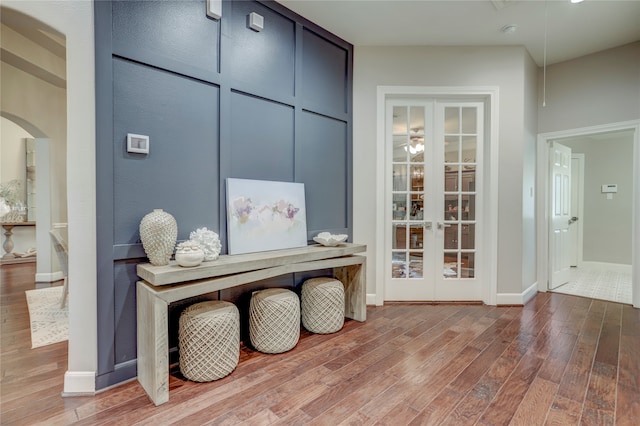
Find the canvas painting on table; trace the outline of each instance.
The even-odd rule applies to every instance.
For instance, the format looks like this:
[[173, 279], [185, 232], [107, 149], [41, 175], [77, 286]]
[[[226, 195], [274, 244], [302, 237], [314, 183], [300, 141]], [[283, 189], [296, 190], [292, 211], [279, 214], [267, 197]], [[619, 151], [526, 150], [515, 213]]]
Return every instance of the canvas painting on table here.
[[304, 184], [298, 183], [255, 180], [227, 178], [227, 220], [228, 254], [238, 254], [307, 246], [307, 234]]

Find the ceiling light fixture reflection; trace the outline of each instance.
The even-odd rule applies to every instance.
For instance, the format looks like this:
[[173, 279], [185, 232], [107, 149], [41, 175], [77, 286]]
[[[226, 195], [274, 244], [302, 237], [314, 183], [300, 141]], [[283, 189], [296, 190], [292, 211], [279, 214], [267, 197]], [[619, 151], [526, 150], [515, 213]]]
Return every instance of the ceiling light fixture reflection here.
[[405, 146], [404, 148], [406, 152], [407, 150], [413, 155], [414, 155], [420, 152], [424, 152], [424, 144], [422, 143], [417, 143], [414, 147], [413, 145]]

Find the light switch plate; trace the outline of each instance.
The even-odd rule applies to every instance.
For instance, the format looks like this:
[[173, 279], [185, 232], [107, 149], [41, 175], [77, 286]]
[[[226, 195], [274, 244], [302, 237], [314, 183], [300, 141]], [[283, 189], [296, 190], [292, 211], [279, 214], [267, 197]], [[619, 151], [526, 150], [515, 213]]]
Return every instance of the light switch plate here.
[[221, 19], [222, 13], [222, 0], [207, 0], [207, 16], [217, 20]]
[[254, 30], [259, 32], [260, 31], [264, 28], [264, 17], [255, 12], [251, 12], [249, 16], [249, 27]]
[[131, 153], [148, 154], [149, 152], [149, 136], [129, 133], [127, 136], [127, 152]]

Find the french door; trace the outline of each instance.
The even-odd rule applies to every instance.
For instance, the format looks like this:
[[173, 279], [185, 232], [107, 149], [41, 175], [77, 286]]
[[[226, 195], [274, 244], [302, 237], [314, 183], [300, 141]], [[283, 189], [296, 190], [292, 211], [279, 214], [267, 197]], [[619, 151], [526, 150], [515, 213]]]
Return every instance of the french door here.
[[484, 130], [484, 104], [477, 102], [452, 102], [401, 100], [386, 101], [386, 135], [385, 224], [385, 301], [482, 300], [480, 260], [483, 253], [479, 250], [482, 231], [482, 149]]

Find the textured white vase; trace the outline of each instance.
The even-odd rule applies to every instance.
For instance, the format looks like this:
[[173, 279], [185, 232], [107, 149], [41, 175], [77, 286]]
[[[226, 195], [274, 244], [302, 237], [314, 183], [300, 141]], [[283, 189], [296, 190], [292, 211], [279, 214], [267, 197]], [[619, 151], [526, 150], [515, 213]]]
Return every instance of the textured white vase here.
[[155, 209], [143, 217], [140, 223], [140, 235], [144, 250], [151, 264], [156, 265], [166, 265], [168, 264], [177, 240], [177, 223], [174, 217], [161, 209]]

